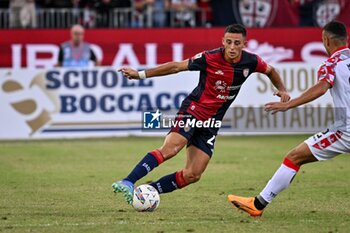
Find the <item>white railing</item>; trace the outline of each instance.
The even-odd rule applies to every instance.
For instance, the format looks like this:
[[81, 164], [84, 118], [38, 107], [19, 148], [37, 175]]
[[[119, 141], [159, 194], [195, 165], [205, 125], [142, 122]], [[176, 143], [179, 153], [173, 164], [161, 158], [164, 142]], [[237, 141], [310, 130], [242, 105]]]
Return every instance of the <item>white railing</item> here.
[[[61, 9], [48, 8], [48, 9], [36, 9], [37, 28], [68, 28], [78, 23], [90, 28], [117, 28], [140, 27], [161, 27], [165, 26], [170, 27], [202, 27], [207, 25], [206, 11], [202, 9], [183, 11], [177, 11], [171, 10], [163, 12], [157, 12], [152, 9], [148, 9], [142, 12], [135, 11], [133, 8], [120, 8], [112, 9], [106, 14], [99, 14], [95, 10], [63, 8]], [[11, 25], [10, 18], [10, 11], [7, 9], [0, 9], [0, 29], [13, 28], [21, 28], [21, 25]], [[164, 20], [163, 24], [157, 24], [155, 17], [164, 17], [160, 20]]]

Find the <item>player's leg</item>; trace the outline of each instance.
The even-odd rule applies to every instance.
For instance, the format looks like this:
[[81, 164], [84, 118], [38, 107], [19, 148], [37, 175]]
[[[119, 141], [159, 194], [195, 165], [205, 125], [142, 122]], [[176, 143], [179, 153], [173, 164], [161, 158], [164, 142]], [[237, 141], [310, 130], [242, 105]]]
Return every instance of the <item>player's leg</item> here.
[[189, 184], [197, 182], [206, 168], [208, 164], [212, 154], [214, 147], [215, 135], [208, 131], [204, 130], [199, 130], [197, 129], [194, 133], [189, 142], [188, 147], [186, 151], [187, 155], [187, 161], [184, 169], [165, 176], [158, 180], [150, 184], [152, 186], [157, 189], [159, 193], [166, 193], [171, 192], [177, 189], [183, 188]]
[[187, 161], [184, 169], [170, 174], [163, 177], [157, 181], [149, 184], [157, 189], [159, 193], [168, 193], [173, 191], [177, 189], [180, 189], [190, 184], [198, 181], [206, 168], [208, 163], [210, 159], [209, 155], [204, 152], [196, 147], [192, 145], [186, 149], [187, 157]]
[[125, 179], [133, 183], [134, 183], [146, 175], [156, 167], [164, 161], [169, 159], [176, 155], [187, 143], [187, 139], [179, 133], [172, 132], [167, 135], [162, 146], [155, 150], [150, 152], [138, 163], [134, 169]]
[[185, 187], [186, 185], [194, 183], [200, 180], [201, 176], [205, 170], [209, 162], [211, 157], [206, 153], [202, 150], [193, 145], [192, 145], [187, 148], [187, 160], [185, 168], [182, 170], [183, 174], [183, 179]]
[[260, 216], [263, 212], [263, 210], [272, 200], [279, 193], [288, 187], [302, 164], [317, 161], [306, 144], [304, 142], [298, 146], [288, 153], [279, 169], [275, 173], [261, 193], [256, 197], [250, 197], [246, 198], [238, 196], [232, 195], [228, 195], [228, 200], [238, 208], [249, 213], [252, 216]]
[[256, 198], [245, 198], [233, 195], [229, 195], [228, 199], [237, 207], [247, 212], [253, 216], [260, 216], [264, 208], [282, 191], [288, 187], [301, 166], [304, 164], [321, 160], [327, 160], [332, 158], [343, 152], [348, 151], [347, 142], [348, 140], [344, 138], [340, 131], [334, 132], [327, 131], [325, 132], [316, 134], [289, 152], [285, 158], [282, 164], [262, 191]]
[[130, 204], [132, 203], [133, 193], [134, 186], [135, 182], [145, 176], [156, 167], [160, 165], [164, 161], [169, 159], [177, 154], [187, 143], [187, 139], [180, 134], [175, 132], [170, 132], [166, 137], [162, 146], [161, 147], [146, 154], [142, 160], [137, 164], [127, 177], [120, 181], [113, 183], [112, 186], [115, 192], [123, 192], [126, 201]]

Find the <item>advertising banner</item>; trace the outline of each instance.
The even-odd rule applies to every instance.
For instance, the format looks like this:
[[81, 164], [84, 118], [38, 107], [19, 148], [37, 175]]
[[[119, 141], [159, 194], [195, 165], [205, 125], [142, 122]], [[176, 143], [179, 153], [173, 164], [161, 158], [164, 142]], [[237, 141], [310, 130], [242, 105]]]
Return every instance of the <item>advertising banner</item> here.
[[[30, 139], [120, 136], [133, 135], [165, 135], [168, 130], [147, 130], [148, 123], [152, 123], [152, 119], [145, 119], [146, 114], [151, 114], [157, 111], [159, 115], [158, 120], [168, 114], [174, 114], [187, 94], [198, 84], [198, 72], [184, 72], [172, 75], [139, 81], [135, 80], [131, 81], [123, 77], [120, 72], [108, 67], [101, 67], [92, 69], [65, 69], [61, 68], [53, 69], [0, 69], [0, 139]], [[271, 101], [279, 101], [277, 97], [273, 96], [274, 89], [269, 80], [266, 76], [252, 74], [244, 84], [237, 98], [227, 113], [222, 124], [221, 134], [274, 133], [288, 133], [313, 132], [325, 129], [331, 122], [333, 117], [332, 102], [328, 93], [310, 104], [306, 110], [290, 111], [291, 115], [276, 114], [277, 118], [273, 118], [263, 110], [264, 104]], [[316, 82], [316, 74], [317, 66], [300, 63], [284, 63], [276, 65], [292, 97], [297, 96]]]
[[[179, 61], [191, 57], [200, 52], [220, 47], [225, 28], [196, 28], [194, 29], [128, 29], [102, 30], [92, 29], [86, 30], [85, 40], [90, 43], [92, 48], [104, 66], [111, 66], [116, 68], [126, 64], [136, 68], [140, 66], [152, 67], [158, 64], [170, 61]], [[247, 50], [258, 54], [269, 63], [296, 62], [319, 63], [328, 58], [323, 47], [320, 28], [265, 28], [263, 29], [248, 29], [247, 40]], [[68, 40], [70, 36], [69, 30], [0, 30], [0, 67], [25, 68], [53, 68], [57, 62], [59, 48], [60, 44]]]

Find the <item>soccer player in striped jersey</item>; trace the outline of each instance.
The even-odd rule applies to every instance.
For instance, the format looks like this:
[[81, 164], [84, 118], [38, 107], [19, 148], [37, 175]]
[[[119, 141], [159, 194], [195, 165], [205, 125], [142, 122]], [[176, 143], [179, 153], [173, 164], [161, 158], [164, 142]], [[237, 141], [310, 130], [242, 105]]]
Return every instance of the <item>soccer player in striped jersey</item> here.
[[323, 95], [329, 90], [333, 99], [335, 110], [335, 123], [323, 132], [317, 133], [309, 138], [287, 153], [280, 167], [273, 176], [258, 196], [246, 198], [229, 194], [228, 199], [236, 207], [248, 213], [252, 216], [261, 216], [265, 207], [282, 191], [288, 187], [303, 164], [319, 161], [332, 159], [341, 153], [350, 153], [350, 53], [348, 46], [348, 35], [344, 24], [337, 21], [332, 21], [324, 26], [322, 34], [322, 38], [323, 44], [327, 52], [330, 57], [320, 67], [318, 71], [318, 82], [298, 97], [288, 102], [281, 103], [275, 102], [265, 104], [266, 110], [274, 113], [287, 110], [307, 103]]
[[[177, 115], [176, 121], [204, 121], [212, 119], [221, 121], [225, 113], [238, 94], [242, 85], [252, 73], [257, 72], [266, 74], [277, 89], [277, 94], [284, 103], [290, 98], [278, 74], [273, 67], [264, 62], [258, 55], [243, 50], [246, 45], [246, 29], [241, 25], [235, 24], [227, 27], [222, 40], [222, 47], [213, 50], [200, 53], [189, 59], [178, 62], [170, 62], [139, 72], [131, 68], [124, 67], [119, 70], [129, 79], [142, 79], [171, 74], [183, 71], [200, 71], [198, 84], [190, 94], [184, 99]], [[173, 127], [165, 138], [163, 145], [156, 149], [147, 153], [144, 157], [125, 178], [112, 184], [114, 192], [122, 192], [127, 202], [132, 203], [134, 184], [156, 167], [165, 161], [170, 159], [186, 146], [187, 162], [183, 168], [165, 176], [150, 184], [161, 193], [168, 193], [198, 181], [205, 170], [212, 156], [216, 137], [219, 127]]]

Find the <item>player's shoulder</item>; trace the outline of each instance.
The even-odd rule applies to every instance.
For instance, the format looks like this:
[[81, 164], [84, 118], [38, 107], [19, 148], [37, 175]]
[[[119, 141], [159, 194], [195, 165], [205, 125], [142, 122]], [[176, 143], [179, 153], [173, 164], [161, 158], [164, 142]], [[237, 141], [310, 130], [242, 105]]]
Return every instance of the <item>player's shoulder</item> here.
[[208, 50], [204, 52], [206, 58], [217, 58], [218, 56], [222, 56], [223, 52], [223, 48], [216, 48], [214, 49]]
[[242, 50], [242, 59], [252, 60], [257, 61], [257, 60], [259, 56], [257, 54], [244, 50]]
[[334, 66], [338, 63], [345, 60], [350, 59], [350, 49], [348, 48], [347, 48], [336, 52], [330, 57], [321, 65], [326, 66]]
[[254, 53], [249, 52], [245, 50], [242, 50], [241, 60], [240, 58], [239, 64], [246, 65], [251, 65], [253, 66], [257, 64], [258, 62], [258, 55]]
[[222, 54], [223, 52], [223, 48], [219, 48], [221, 47], [209, 50], [206, 51], [206, 54], [210, 54], [213, 55], [218, 54]]

